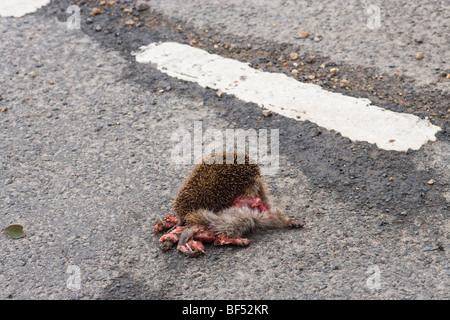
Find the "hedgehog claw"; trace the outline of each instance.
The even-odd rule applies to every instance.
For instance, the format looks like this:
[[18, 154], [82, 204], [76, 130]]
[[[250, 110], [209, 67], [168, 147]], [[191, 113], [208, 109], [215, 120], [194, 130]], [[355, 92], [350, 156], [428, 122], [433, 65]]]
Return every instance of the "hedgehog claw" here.
[[299, 220], [293, 219], [291, 219], [289, 223], [289, 226], [293, 228], [300, 228], [304, 226], [305, 224], [305, 223]]

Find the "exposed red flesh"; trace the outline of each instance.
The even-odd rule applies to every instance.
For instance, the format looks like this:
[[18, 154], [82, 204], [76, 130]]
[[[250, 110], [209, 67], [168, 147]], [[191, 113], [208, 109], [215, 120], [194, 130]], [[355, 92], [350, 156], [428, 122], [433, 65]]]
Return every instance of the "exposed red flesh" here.
[[[193, 226], [194, 234], [193, 239], [189, 241], [184, 245], [178, 246], [177, 249], [185, 254], [189, 257], [198, 257], [200, 254], [205, 253], [205, 249], [202, 243], [214, 242], [215, 246], [227, 245], [246, 246], [250, 243], [249, 239], [243, 238], [231, 238], [223, 234], [216, 234], [218, 233], [204, 226]], [[160, 238], [159, 240], [163, 245], [163, 250], [167, 250], [174, 246], [174, 244], [178, 242], [181, 234], [186, 226], [176, 226], [180, 224], [180, 219], [175, 215], [172, 214], [165, 217], [164, 221], [160, 221], [155, 224], [153, 231], [156, 233], [174, 228]], [[268, 212], [270, 207], [263, 203], [262, 199], [259, 196], [254, 198], [235, 199], [232, 205], [240, 208], [244, 207], [255, 208], [262, 212]], [[297, 226], [294, 223], [293, 226]]]
[[183, 252], [186, 256], [191, 257], [197, 257], [201, 254], [205, 254], [205, 249], [203, 245], [200, 241], [192, 240], [191, 240], [184, 245], [176, 247], [181, 252]]
[[175, 223], [179, 223], [180, 220], [179, 217], [173, 214], [168, 214], [170, 215], [165, 216], [165, 221]]
[[198, 231], [194, 234], [193, 239], [196, 240], [207, 243], [212, 242], [215, 240], [217, 232], [207, 229], [204, 226], [203, 229], [202, 229]]
[[238, 246], [246, 246], [249, 244], [250, 240], [245, 238], [230, 238], [223, 234], [218, 234], [214, 242], [215, 247], [216, 246], [220, 246], [223, 245], [232, 244]]
[[257, 208], [260, 212], [269, 210], [269, 206], [263, 203], [263, 202], [259, 196], [258, 197], [252, 198], [246, 198], [242, 199], [238, 198], [233, 201], [233, 205], [231, 206], [235, 206], [239, 208], [246, 206], [252, 208]]
[[159, 242], [167, 242], [177, 243], [181, 234], [183, 231], [185, 227], [186, 226], [181, 226], [177, 227], [173, 230], [163, 235], [159, 240]]
[[155, 225], [153, 229], [154, 233], [158, 233], [162, 231], [167, 230], [172, 228], [179, 223], [179, 218], [175, 215], [171, 214], [166, 216], [164, 221], [158, 221]]

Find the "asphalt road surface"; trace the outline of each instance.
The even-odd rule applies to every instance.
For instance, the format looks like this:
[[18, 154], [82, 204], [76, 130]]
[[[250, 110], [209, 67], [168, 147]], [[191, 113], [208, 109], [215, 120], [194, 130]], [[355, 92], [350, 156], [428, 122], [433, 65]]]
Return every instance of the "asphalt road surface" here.
[[[18, 17], [0, 17], [0, 230], [12, 224], [22, 224], [27, 236], [14, 240], [0, 233], [0, 299], [450, 299], [450, 203], [450, 85], [449, 26], [450, 4], [446, 1], [379, 1], [374, 8], [369, 1], [245, 1], [148, 1], [149, 8], [137, 7], [133, 1], [66, 1], [53, 1], [34, 12]], [[178, 164], [173, 161], [174, 131], [184, 129], [191, 134], [199, 121], [204, 131], [209, 128], [223, 132], [227, 129], [279, 130], [279, 170], [266, 178], [273, 202], [291, 216], [306, 222], [304, 229], [259, 231], [249, 235], [250, 245], [244, 248], [206, 246], [206, 253], [193, 260], [174, 250], [162, 253], [152, 227], [157, 220], [172, 212], [173, 199], [195, 164]], [[352, 141], [337, 131], [325, 129], [313, 122], [285, 117], [275, 113], [266, 117], [256, 103], [243, 101], [226, 92], [218, 98], [217, 90], [171, 76], [153, 64], [135, 61], [140, 47], [161, 41], [181, 43], [245, 63], [259, 70], [284, 74], [301, 82], [320, 85], [324, 90], [370, 101], [381, 108], [398, 113], [408, 113], [441, 128], [420, 150], [389, 151], [367, 141]], [[297, 31], [308, 31], [311, 35], [303, 39]], [[91, 16], [94, 7], [103, 11]]]

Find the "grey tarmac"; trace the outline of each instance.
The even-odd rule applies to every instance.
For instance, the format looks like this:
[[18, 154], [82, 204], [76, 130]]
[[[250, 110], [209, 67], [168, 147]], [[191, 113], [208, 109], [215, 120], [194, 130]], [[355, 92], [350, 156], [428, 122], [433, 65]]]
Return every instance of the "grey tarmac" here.
[[[104, 14], [90, 16], [93, 7], [99, 7], [99, 1], [80, 1], [82, 30], [68, 30], [66, 9], [73, 1], [55, 1], [35, 13], [19, 18], [0, 18], [0, 111], [0, 149], [0, 229], [15, 223], [25, 226], [26, 238], [13, 240], [0, 233], [0, 299], [449, 299], [450, 273], [449, 261], [450, 239], [449, 202], [450, 147], [447, 80], [421, 65], [395, 78], [382, 62], [353, 59], [353, 63], [335, 56], [326, 47], [298, 46], [296, 37], [286, 41], [276, 36], [259, 37], [251, 32], [234, 30], [242, 23], [253, 29], [237, 11], [250, 9], [235, 3], [207, 16], [205, 6], [198, 6], [194, 16], [191, 2], [168, 1], [164, 9], [160, 1], [151, 1], [149, 10], [124, 13], [123, 8], [134, 8], [134, 2], [117, 0], [114, 6], [103, 6]], [[250, 235], [250, 245], [246, 248], [206, 246], [206, 254], [196, 259], [189, 259], [174, 250], [161, 253], [157, 236], [151, 232], [155, 221], [172, 212], [172, 201], [194, 165], [178, 165], [171, 162], [172, 134], [178, 128], [193, 129], [194, 121], [202, 121], [204, 128], [280, 129], [280, 169], [277, 175], [267, 177], [273, 201], [290, 215], [306, 222], [304, 229], [263, 231]], [[293, 61], [277, 60], [296, 49], [304, 68], [298, 80], [318, 83], [328, 90], [370, 99], [386, 109], [428, 117], [443, 130], [437, 134], [437, 141], [427, 144], [417, 151], [389, 152], [367, 143], [350, 141], [336, 132], [325, 130], [310, 122], [301, 122], [274, 114], [265, 118], [259, 107], [225, 94], [219, 99], [215, 91], [169, 77], [150, 65], [137, 63], [131, 53], [154, 41], [173, 41], [201, 47], [207, 51], [248, 62], [253, 66], [270, 71], [290, 74]], [[310, 80], [308, 75], [319, 74], [323, 63], [341, 70], [350, 83], [335, 82], [336, 77], [325, 74]], [[443, 44], [439, 35], [423, 36], [423, 44], [448, 53], [448, 42]], [[285, 8], [267, 22], [283, 29]], [[81, 281], [79, 287], [72, 286], [72, 270], [77, 270]], [[407, 60], [402, 53], [392, 63], [396, 65]], [[228, 14], [231, 26], [219, 26]], [[432, 8], [433, 0], [416, 9]], [[399, 92], [403, 93], [403, 104], [398, 103]], [[133, 27], [124, 25], [129, 20], [135, 21]], [[448, 11], [439, 11], [443, 20]], [[168, 11], [176, 3], [177, 10]], [[314, 24], [303, 29], [315, 29]]]

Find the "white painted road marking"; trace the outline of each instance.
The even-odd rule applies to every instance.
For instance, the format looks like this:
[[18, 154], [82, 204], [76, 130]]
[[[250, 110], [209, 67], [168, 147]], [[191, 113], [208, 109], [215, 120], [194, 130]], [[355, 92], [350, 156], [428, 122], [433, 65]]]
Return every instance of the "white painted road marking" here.
[[219, 89], [225, 93], [233, 95], [246, 102], [251, 102], [284, 116], [302, 121], [308, 120], [329, 130], [334, 130], [354, 141], [366, 141], [386, 150], [406, 151], [410, 149], [417, 150], [427, 142], [436, 140], [435, 134], [442, 129], [412, 114], [394, 112], [372, 105], [370, 100], [352, 97], [326, 91], [317, 85], [302, 83], [284, 74], [264, 72], [252, 68], [247, 64], [235, 60], [222, 57], [191, 46], [172, 42], [154, 43], [140, 48], [141, 52], [135, 53], [137, 61], [143, 63], [154, 63], [159, 70], [173, 77], [197, 83], [203, 87]]
[[50, 0], [0, 0], [0, 16], [9, 17], [20, 17], [30, 13], [34, 12], [38, 9], [50, 3]]

